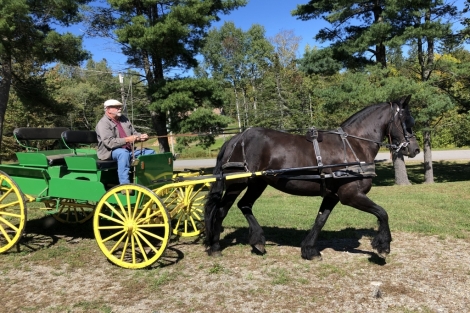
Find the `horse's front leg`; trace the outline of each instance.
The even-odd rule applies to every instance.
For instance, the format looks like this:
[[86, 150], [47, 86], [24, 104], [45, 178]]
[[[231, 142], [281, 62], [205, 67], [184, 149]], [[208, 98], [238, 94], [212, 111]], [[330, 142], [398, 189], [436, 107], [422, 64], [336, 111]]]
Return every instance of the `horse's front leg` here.
[[262, 254], [266, 253], [265, 248], [265, 239], [264, 232], [253, 214], [252, 209], [254, 203], [261, 195], [266, 188], [268, 184], [261, 180], [257, 180], [250, 183], [246, 192], [237, 205], [243, 214], [247, 221], [249, 225], [249, 243], [252, 247], [254, 252]]
[[321, 260], [321, 254], [318, 250], [317, 243], [318, 237], [330, 214], [333, 209], [339, 201], [339, 198], [335, 195], [329, 195], [324, 198], [321, 205], [317, 216], [314, 224], [311, 230], [302, 242], [301, 245], [301, 254], [302, 258], [309, 260], [317, 259]]
[[356, 193], [355, 195], [351, 195], [344, 197], [340, 197], [342, 204], [347, 205], [368, 213], [372, 214], [377, 217], [379, 225], [378, 229], [378, 233], [372, 241], [371, 245], [377, 252], [380, 257], [385, 258], [390, 252], [390, 244], [392, 240], [388, 219], [388, 214], [382, 207], [378, 205], [368, 198], [365, 194], [361, 193]]

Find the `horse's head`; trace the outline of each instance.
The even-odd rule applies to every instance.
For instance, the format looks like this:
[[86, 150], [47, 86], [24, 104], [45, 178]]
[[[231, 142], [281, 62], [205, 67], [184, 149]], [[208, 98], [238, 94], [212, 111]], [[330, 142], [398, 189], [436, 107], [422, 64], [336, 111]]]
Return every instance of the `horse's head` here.
[[421, 152], [417, 141], [412, 129], [415, 123], [414, 119], [411, 114], [409, 108], [409, 103], [411, 96], [410, 95], [399, 100], [391, 102], [392, 112], [392, 116], [388, 128], [388, 135], [391, 141], [391, 144], [395, 145], [394, 151], [397, 152], [401, 150], [402, 154], [412, 158]]

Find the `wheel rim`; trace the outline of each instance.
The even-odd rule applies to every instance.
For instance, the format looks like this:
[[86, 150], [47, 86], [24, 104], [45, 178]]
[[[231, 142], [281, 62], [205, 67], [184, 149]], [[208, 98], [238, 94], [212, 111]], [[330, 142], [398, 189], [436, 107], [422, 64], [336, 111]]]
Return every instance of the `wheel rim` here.
[[[77, 224], [84, 223], [92, 217], [94, 213], [95, 204], [87, 201], [85, 202], [81, 202], [71, 199], [61, 199], [58, 205], [57, 211], [51, 215], [58, 221], [62, 223], [71, 224]], [[56, 209], [56, 201], [47, 201], [45, 203], [46, 207], [52, 209]]]
[[158, 189], [157, 193], [162, 199], [165, 206], [168, 210], [172, 219], [173, 230], [173, 234], [184, 237], [190, 237], [199, 235], [201, 233], [204, 226], [203, 219], [203, 211], [204, 205], [209, 188], [209, 184], [201, 184], [199, 185], [192, 185], [180, 187], [172, 187], [170, 186]]
[[[119, 266], [127, 268], [143, 268], [155, 263], [163, 253], [168, 245], [170, 234], [170, 225], [169, 216], [161, 200], [149, 189], [138, 185], [129, 184], [117, 186], [111, 189], [101, 198], [96, 207], [93, 222], [95, 238], [101, 250], [111, 262]], [[126, 194], [122, 195], [123, 190]]]
[[0, 253], [7, 251], [16, 244], [21, 237], [24, 231], [26, 220], [26, 205], [22, 194], [17, 184], [6, 174], [0, 171]]

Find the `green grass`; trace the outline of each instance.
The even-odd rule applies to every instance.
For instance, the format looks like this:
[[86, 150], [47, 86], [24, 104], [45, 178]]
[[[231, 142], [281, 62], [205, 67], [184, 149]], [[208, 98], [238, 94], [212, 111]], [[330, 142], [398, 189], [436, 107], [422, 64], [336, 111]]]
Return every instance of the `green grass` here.
[[226, 141], [232, 137], [232, 135], [226, 135], [217, 137], [215, 143], [206, 149], [199, 146], [194, 143], [187, 147], [181, 147], [181, 152], [178, 145], [175, 146], [175, 152], [178, 151], [178, 158], [183, 159], [211, 158], [216, 158], [219, 151], [221, 147], [224, 143]]

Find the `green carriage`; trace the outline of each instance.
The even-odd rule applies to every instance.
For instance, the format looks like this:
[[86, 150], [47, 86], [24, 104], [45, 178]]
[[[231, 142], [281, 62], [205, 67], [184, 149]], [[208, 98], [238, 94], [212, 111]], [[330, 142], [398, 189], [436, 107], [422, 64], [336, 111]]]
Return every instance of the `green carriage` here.
[[[27, 202], [42, 202], [47, 214], [51, 214], [59, 222], [78, 225], [92, 219], [95, 238], [101, 250], [111, 262], [126, 268], [142, 268], [153, 264], [164, 252], [172, 234], [183, 236], [195, 236], [201, 234], [202, 224], [202, 208], [205, 195], [211, 180], [207, 179], [185, 180], [185, 178], [197, 177], [201, 174], [197, 171], [174, 172], [173, 167], [173, 154], [167, 153], [141, 156], [132, 162], [132, 184], [119, 185], [115, 161], [100, 161], [93, 146], [97, 141], [96, 133], [92, 131], [75, 131], [64, 128], [17, 128], [14, 132], [15, 138], [24, 151], [16, 153], [18, 160], [17, 164], [0, 164], [0, 253], [6, 252], [21, 241], [27, 221]], [[59, 146], [49, 150], [39, 149], [30, 142], [53, 141]]]

